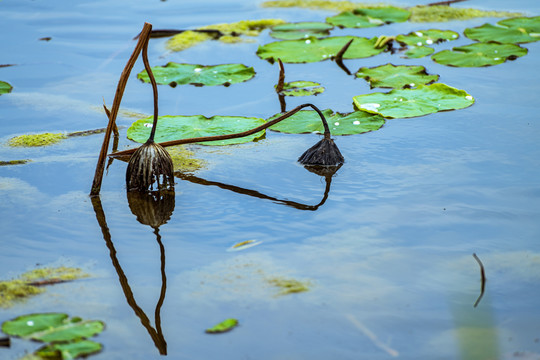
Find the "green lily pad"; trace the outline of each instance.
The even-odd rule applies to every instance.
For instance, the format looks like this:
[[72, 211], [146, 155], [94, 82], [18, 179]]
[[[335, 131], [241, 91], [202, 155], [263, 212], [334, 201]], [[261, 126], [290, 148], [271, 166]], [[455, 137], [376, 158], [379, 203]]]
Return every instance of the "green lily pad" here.
[[356, 74], [356, 77], [363, 78], [370, 83], [371, 88], [379, 87], [384, 88], [394, 88], [415, 87], [421, 84], [428, 84], [437, 81], [440, 75], [431, 75], [427, 74], [426, 69], [422, 66], [412, 66], [400, 65], [396, 66], [392, 64], [386, 64], [376, 67], [368, 68], [366, 67], [360, 68]]
[[3, 94], [5, 94], [11, 92], [12, 88], [12, 87], [9, 83], [2, 81], [0, 81], [0, 95]]
[[356, 108], [375, 114], [378, 114], [387, 118], [406, 118], [426, 115], [440, 111], [460, 109], [470, 106], [474, 103], [474, 98], [466, 92], [441, 83], [437, 83], [429, 85], [420, 85], [416, 88], [410, 89], [399, 89], [393, 90], [387, 93], [376, 93], [354, 96], [353, 101]]
[[[231, 134], [246, 131], [266, 123], [263, 119], [250, 117], [228, 116], [215, 116], [208, 118], [202, 115], [182, 116], [171, 116], [168, 115], [159, 117], [157, 130], [155, 136], [155, 142], [161, 142], [187, 138]], [[132, 140], [141, 143], [145, 143], [149, 136], [152, 125], [152, 117], [141, 119], [133, 123], [127, 130], [127, 137]], [[263, 130], [254, 134], [240, 138], [218, 141], [207, 142], [201, 143], [207, 145], [225, 145], [245, 143], [256, 140], [264, 136], [265, 131]]]
[[287, 40], [270, 43], [259, 47], [256, 54], [261, 58], [273, 62], [279, 58], [286, 63], [303, 63], [316, 62], [330, 59], [336, 56], [339, 51], [352, 39], [354, 40], [342, 58], [349, 59], [364, 58], [376, 55], [384, 51], [384, 47], [379, 49], [375, 48], [376, 37], [369, 39], [361, 37], [347, 36], [341, 36], [339, 37], [330, 37], [322, 39], [318, 39], [313, 37], [301, 40]]
[[445, 30], [431, 29], [429, 30], [421, 30], [412, 32], [406, 35], [398, 35], [395, 40], [400, 43], [405, 45], [420, 46], [428, 46], [445, 41], [455, 40], [459, 38], [459, 33], [449, 30]]
[[404, 54], [406, 58], [421, 58], [430, 55], [434, 52], [434, 49], [430, 47], [424, 46], [410, 46], [405, 52]]
[[[246, 81], [250, 79], [256, 74], [252, 67], [248, 67], [242, 64], [228, 64], [209, 66], [190, 64], [183, 64], [170, 62], [164, 66], [151, 67], [156, 81], [159, 84], [183, 85], [188, 84], [199, 86], [210, 86], [223, 85], [228, 86], [232, 84]], [[148, 83], [150, 82], [147, 72], [143, 69], [137, 76], [138, 79]]]
[[[346, 114], [333, 112], [330, 108], [322, 111], [329, 125], [331, 133], [336, 136], [341, 135], [350, 135], [363, 133], [377, 130], [383, 126], [385, 122], [384, 118], [376, 114], [372, 114], [362, 111], [358, 111]], [[282, 121], [270, 127], [270, 129], [279, 132], [295, 134], [308, 133], [324, 133], [324, 128], [318, 113], [312, 110], [302, 110]], [[281, 115], [277, 114], [268, 119], [269, 121]]]
[[464, 34], [470, 39], [482, 42], [495, 41], [501, 43], [514, 43], [512, 44], [534, 42], [540, 40], [540, 16], [529, 18], [524, 17], [504, 20], [497, 23], [497, 25], [493, 25], [488, 23], [478, 27], [470, 28], [465, 29]]
[[85, 357], [96, 353], [102, 351], [102, 344], [88, 340], [78, 340], [67, 343], [54, 343], [44, 346], [37, 350], [33, 353], [40, 359], [74, 359], [80, 357]]
[[329, 35], [329, 31], [334, 27], [326, 23], [318, 22], [300, 22], [298, 23], [290, 23], [274, 26], [270, 35], [274, 38], [284, 40], [293, 40], [314, 37], [320, 38]]
[[410, 15], [410, 11], [401, 8], [391, 7], [378, 7], [376, 8], [370, 8], [358, 9], [343, 12], [335, 16], [327, 18], [326, 21], [331, 24], [339, 27], [356, 28], [365, 28], [379, 26], [389, 23], [398, 22], [406, 22]]
[[296, 81], [292, 82], [288, 82], [283, 84], [283, 89], [280, 93], [286, 96], [305, 96], [316, 95], [322, 93], [325, 89], [318, 83], [310, 81]]
[[212, 327], [205, 330], [206, 333], [214, 334], [227, 332], [231, 330], [239, 324], [237, 319], [231, 318], [229, 318]]
[[528, 50], [517, 45], [511, 44], [502, 44], [491, 42], [489, 43], [476, 43], [459, 47], [455, 47], [451, 50], [444, 50], [433, 55], [432, 58], [435, 62], [445, 65], [459, 67], [477, 67], [497, 65], [503, 63], [508, 59], [512, 60], [527, 54]]
[[33, 314], [21, 316], [9, 321], [2, 323], [2, 331], [9, 335], [44, 342], [55, 342], [70, 341], [87, 338], [95, 335], [104, 330], [104, 323], [100, 321], [90, 320], [85, 320], [75, 317], [70, 319], [67, 314], [59, 313], [42, 313], [40, 314]]

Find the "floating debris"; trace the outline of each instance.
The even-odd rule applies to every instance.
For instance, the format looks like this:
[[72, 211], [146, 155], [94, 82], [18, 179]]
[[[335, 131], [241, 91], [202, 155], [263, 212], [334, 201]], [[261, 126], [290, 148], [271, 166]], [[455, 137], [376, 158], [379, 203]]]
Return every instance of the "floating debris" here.
[[235, 327], [239, 325], [239, 324], [238, 320], [233, 318], [229, 318], [212, 327], [205, 330], [205, 332], [211, 334], [215, 334], [227, 332], [231, 330]]
[[234, 251], [238, 251], [245, 250], [252, 247], [256, 246], [262, 243], [262, 241], [250, 240], [245, 240], [247, 241], [243, 241], [236, 244], [235, 244], [226, 250], [230, 252]]

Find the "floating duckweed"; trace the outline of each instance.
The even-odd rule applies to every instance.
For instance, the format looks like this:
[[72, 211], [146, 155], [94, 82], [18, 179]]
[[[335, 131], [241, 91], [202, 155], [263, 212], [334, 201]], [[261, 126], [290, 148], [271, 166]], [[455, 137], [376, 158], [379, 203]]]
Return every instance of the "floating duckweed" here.
[[206, 166], [206, 162], [200, 159], [194, 158], [194, 152], [188, 150], [183, 146], [174, 146], [166, 148], [172, 158], [175, 171], [188, 172], [194, 172]]
[[[246, 41], [239, 36], [241, 35], [250, 36], [254, 37], [259, 35], [262, 30], [276, 25], [285, 23], [285, 21], [280, 19], [262, 19], [260, 20], [245, 20], [233, 23], [226, 23], [210, 25], [199, 28], [201, 30], [216, 30], [222, 33], [224, 35], [219, 38], [219, 40], [226, 43], [236, 43]], [[172, 37], [167, 43], [166, 46], [173, 51], [182, 51], [199, 43], [216, 38], [210, 34], [191, 31], [186, 31]]]
[[279, 288], [280, 290], [278, 296], [309, 291], [311, 283], [307, 281], [303, 282], [295, 279], [290, 279], [278, 277], [273, 278], [266, 279], [269, 284]]
[[447, 6], [417, 6], [410, 8], [411, 14], [409, 21], [414, 22], [444, 22], [454, 20], [465, 20], [474, 18], [489, 17], [501, 18], [502, 17], [513, 17], [522, 15], [523, 14], [500, 11], [490, 11], [468, 8], [455, 8]]
[[9, 308], [17, 302], [25, 301], [29, 297], [39, 294], [45, 291], [45, 288], [36, 286], [36, 283], [58, 280], [59, 281], [68, 281], [90, 276], [78, 268], [59, 267], [57, 268], [43, 268], [37, 269], [24, 273], [17, 279], [6, 281], [0, 281], [0, 308]]
[[31, 147], [46, 146], [51, 145], [57, 143], [61, 140], [66, 138], [66, 135], [61, 133], [42, 133], [44, 134], [23, 135], [11, 138], [8, 142], [8, 145], [14, 147]]

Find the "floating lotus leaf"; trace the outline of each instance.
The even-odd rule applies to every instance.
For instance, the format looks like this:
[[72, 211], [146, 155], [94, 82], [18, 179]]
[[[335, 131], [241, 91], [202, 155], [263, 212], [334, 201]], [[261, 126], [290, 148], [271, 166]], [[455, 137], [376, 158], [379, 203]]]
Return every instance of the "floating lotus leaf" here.
[[405, 52], [404, 54], [406, 58], [421, 58], [430, 55], [434, 52], [434, 49], [430, 47], [424, 46], [410, 46]]
[[322, 93], [325, 89], [319, 83], [308, 81], [295, 81], [293, 82], [284, 83], [283, 89], [280, 94], [287, 96], [305, 96], [316, 95]]
[[231, 330], [235, 327], [238, 326], [238, 320], [236, 319], [231, 318], [225, 320], [218, 324], [208, 329], [206, 329], [206, 333], [214, 334], [226, 332]]
[[437, 83], [429, 85], [420, 85], [416, 88], [410, 89], [399, 89], [393, 90], [388, 93], [376, 93], [354, 96], [353, 101], [356, 108], [375, 114], [378, 114], [387, 118], [406, 118], [420, 116], [441, 111], [466, 108], [474, 103], [474, 98], [466, 92], [441, 83]]
[[334, 27], [326, 23], [318, 22], [300, 22], [298, 23], [290, 23], [274, 26], [270, 34], [273, 38], [285, 40], [293, 40], [306, 38], [313, 37], [323, 37], [329, 35], [329, 31]]
[[[80, 357], [85, 357], [96, 353], [102, 351], [102, 344], [88, 340], [79, 340], [66, 343], [53, 343], [45, 346], [39, 349], [34, 353], [38, 359], [74, 359]], [[59, 353], [61, 357], [57, 357]]]
[[[385, 122], [384, 118], [378, 115], [371, 114], [363, 111], [358, 111], [346, 114], [336, 113], [328, 109], [322, 111], [328, 122], [332, 135], [350, 135], [363, 133], [377, 130], [383, 126]], [[275, 131], [294, 134], [309, 133], [324, 133], [324, 127], [318, 114], [312, 110], [302, 110], [275, 125], [271, 126], [270, 129]], [[277, 114], [269, 119], [270, 121], [282, 114]]]
[[366, 67], [360, 68], [356, 74], [356, 77], [363, 78], [370, 83], [371, 88], [379, 87], [386, 88], [394, 88], [415, 87], [421, 84], [428, 84], [437, 81], [439, 77], [438, 75], [431, 75], [427, 74], [426, 69], [422, 66], [412, 66], [400, 65], [396, 66], [392, 64], [387, 64], [376, 67], [368, 68]]
[[67, 314], [59, 313], [42, 313], [40, 314], [33, 314], [21, 316], [9, 321], [2, 323], [2, 331], [9, 335], [44, 342], [61, 342], [77, 340], [87, 338], [95, 335], [104, 330], [104, 323], [100, 321], [90, 320], [83, 320], [77, 317], [69, 318]]
[[377, 8], [372, 8], [358, 9], [343, 12], [335, 16], [327, 18], [326, 21], [331, 24], [339, 27], [356, 28], [362, 28], [373, 27], [395, 22], [406, 22], [410, 15], [409, 11], [401, 8], [391, 7], [379, 7]]
[[459, 47], [455, 47], [451, 50], [444, 50], [431, 56], [435, 62], [445, 65], [460, 67], [478, 67], [495, 65], [503, 63], [508, 59], [512, 60], [527, 54], [528, 50], [517, 45], [511, 44], [502, 44], [492, 42], [488, 43], [476, 43]]
[[[246, 81], [250, 79], [256, 74], [252, 67], [248, 67], [242, 64], [228, 64], [209, 66], [190, 64], [183, 64], [170, 62], [164, 66], [160, 66], [152, 67], [152, 71], [158, 84], [184, 85], [187, 84], [202, 86], [206, 85], [208, 86], [223, 85], [228, 86], [232, 84]], [[136, 76], [141, 80], [148, 83], [150, 82], [147, 72], [143, 70]]]
[[5, 94], [11, 92], [12, 88], [12, 87], [9, 83], [2, 81], [0, 81], [0, 95], [3, 94]]
[[[184, 116], [167, 116], [159, 116], [158, 126], [155, 136], [155, 142], [161, 142], [186, 138], [190, 138], [206, 136], [223, 135], [246, 131], [264, 124], [264, 120], [259, 118], [232, 116], [215, 116], [208, 118], [202, 115]], [[145, 143], [149, 136], [152, 125], [152, 116], [135, 122], [128, 128], [127, 133], [128, 138], [140, 143]], [[265, 131], [263, 130], [249, 136], [233, 139], [203, 143], [206, 145], [226, 145], [244, 143], [258, 139], [264, 136]]]
[[382, 52], [384, 48], [378, 49], [374, 47], [377, 37], [369, 39], [361, 37], [347, 36], [341, 36], [339, 37], [330, 37], [322, 39], [313, 38], [313, 37], [304, 40], [286, 40], [277, 42], [273, 42], [259, 47], [256, 54], [263, 59], [273, 62], [279, 58], [286, 63], [303, 63], [316, 62], [333, 58], [352, 38], [354, 40], [342, 58], [350, 59], [363, 58], [373, 56]]
[[540, 40], [540, 16], [529, 18], [525, 17], [503, 20], [494, 25], [487, 23], [479, 27], [469, 28], [465, 29], [464, 34], [470, 39], [482, 42], [495, 41], [501, 43], [525, 43], [534, 42]]
[[455, 40], [459, 38], [459, 33], [449, 30], [445, 30], [431, 29], [429, 30], [425, 30], [415, 31], [410, 33], [406, 35], [397, 35], [396, 40], [402, 44], [410, 45], [415, 46], [427, 46], [444, 41]]

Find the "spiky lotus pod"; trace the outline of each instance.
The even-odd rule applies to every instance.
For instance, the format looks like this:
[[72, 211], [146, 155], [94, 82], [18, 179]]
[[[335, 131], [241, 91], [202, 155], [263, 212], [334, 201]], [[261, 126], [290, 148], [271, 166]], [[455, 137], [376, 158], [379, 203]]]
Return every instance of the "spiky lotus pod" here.
[[160, 145], [151, 140], [143, 144], [131, 157], [126, 172], [126, 186], [128, 191], [150, 191], [154, 190], [154, 183], [157, 190], [166, 189], [174, 189], [174, 168], [172, 160], [168, 152]]

